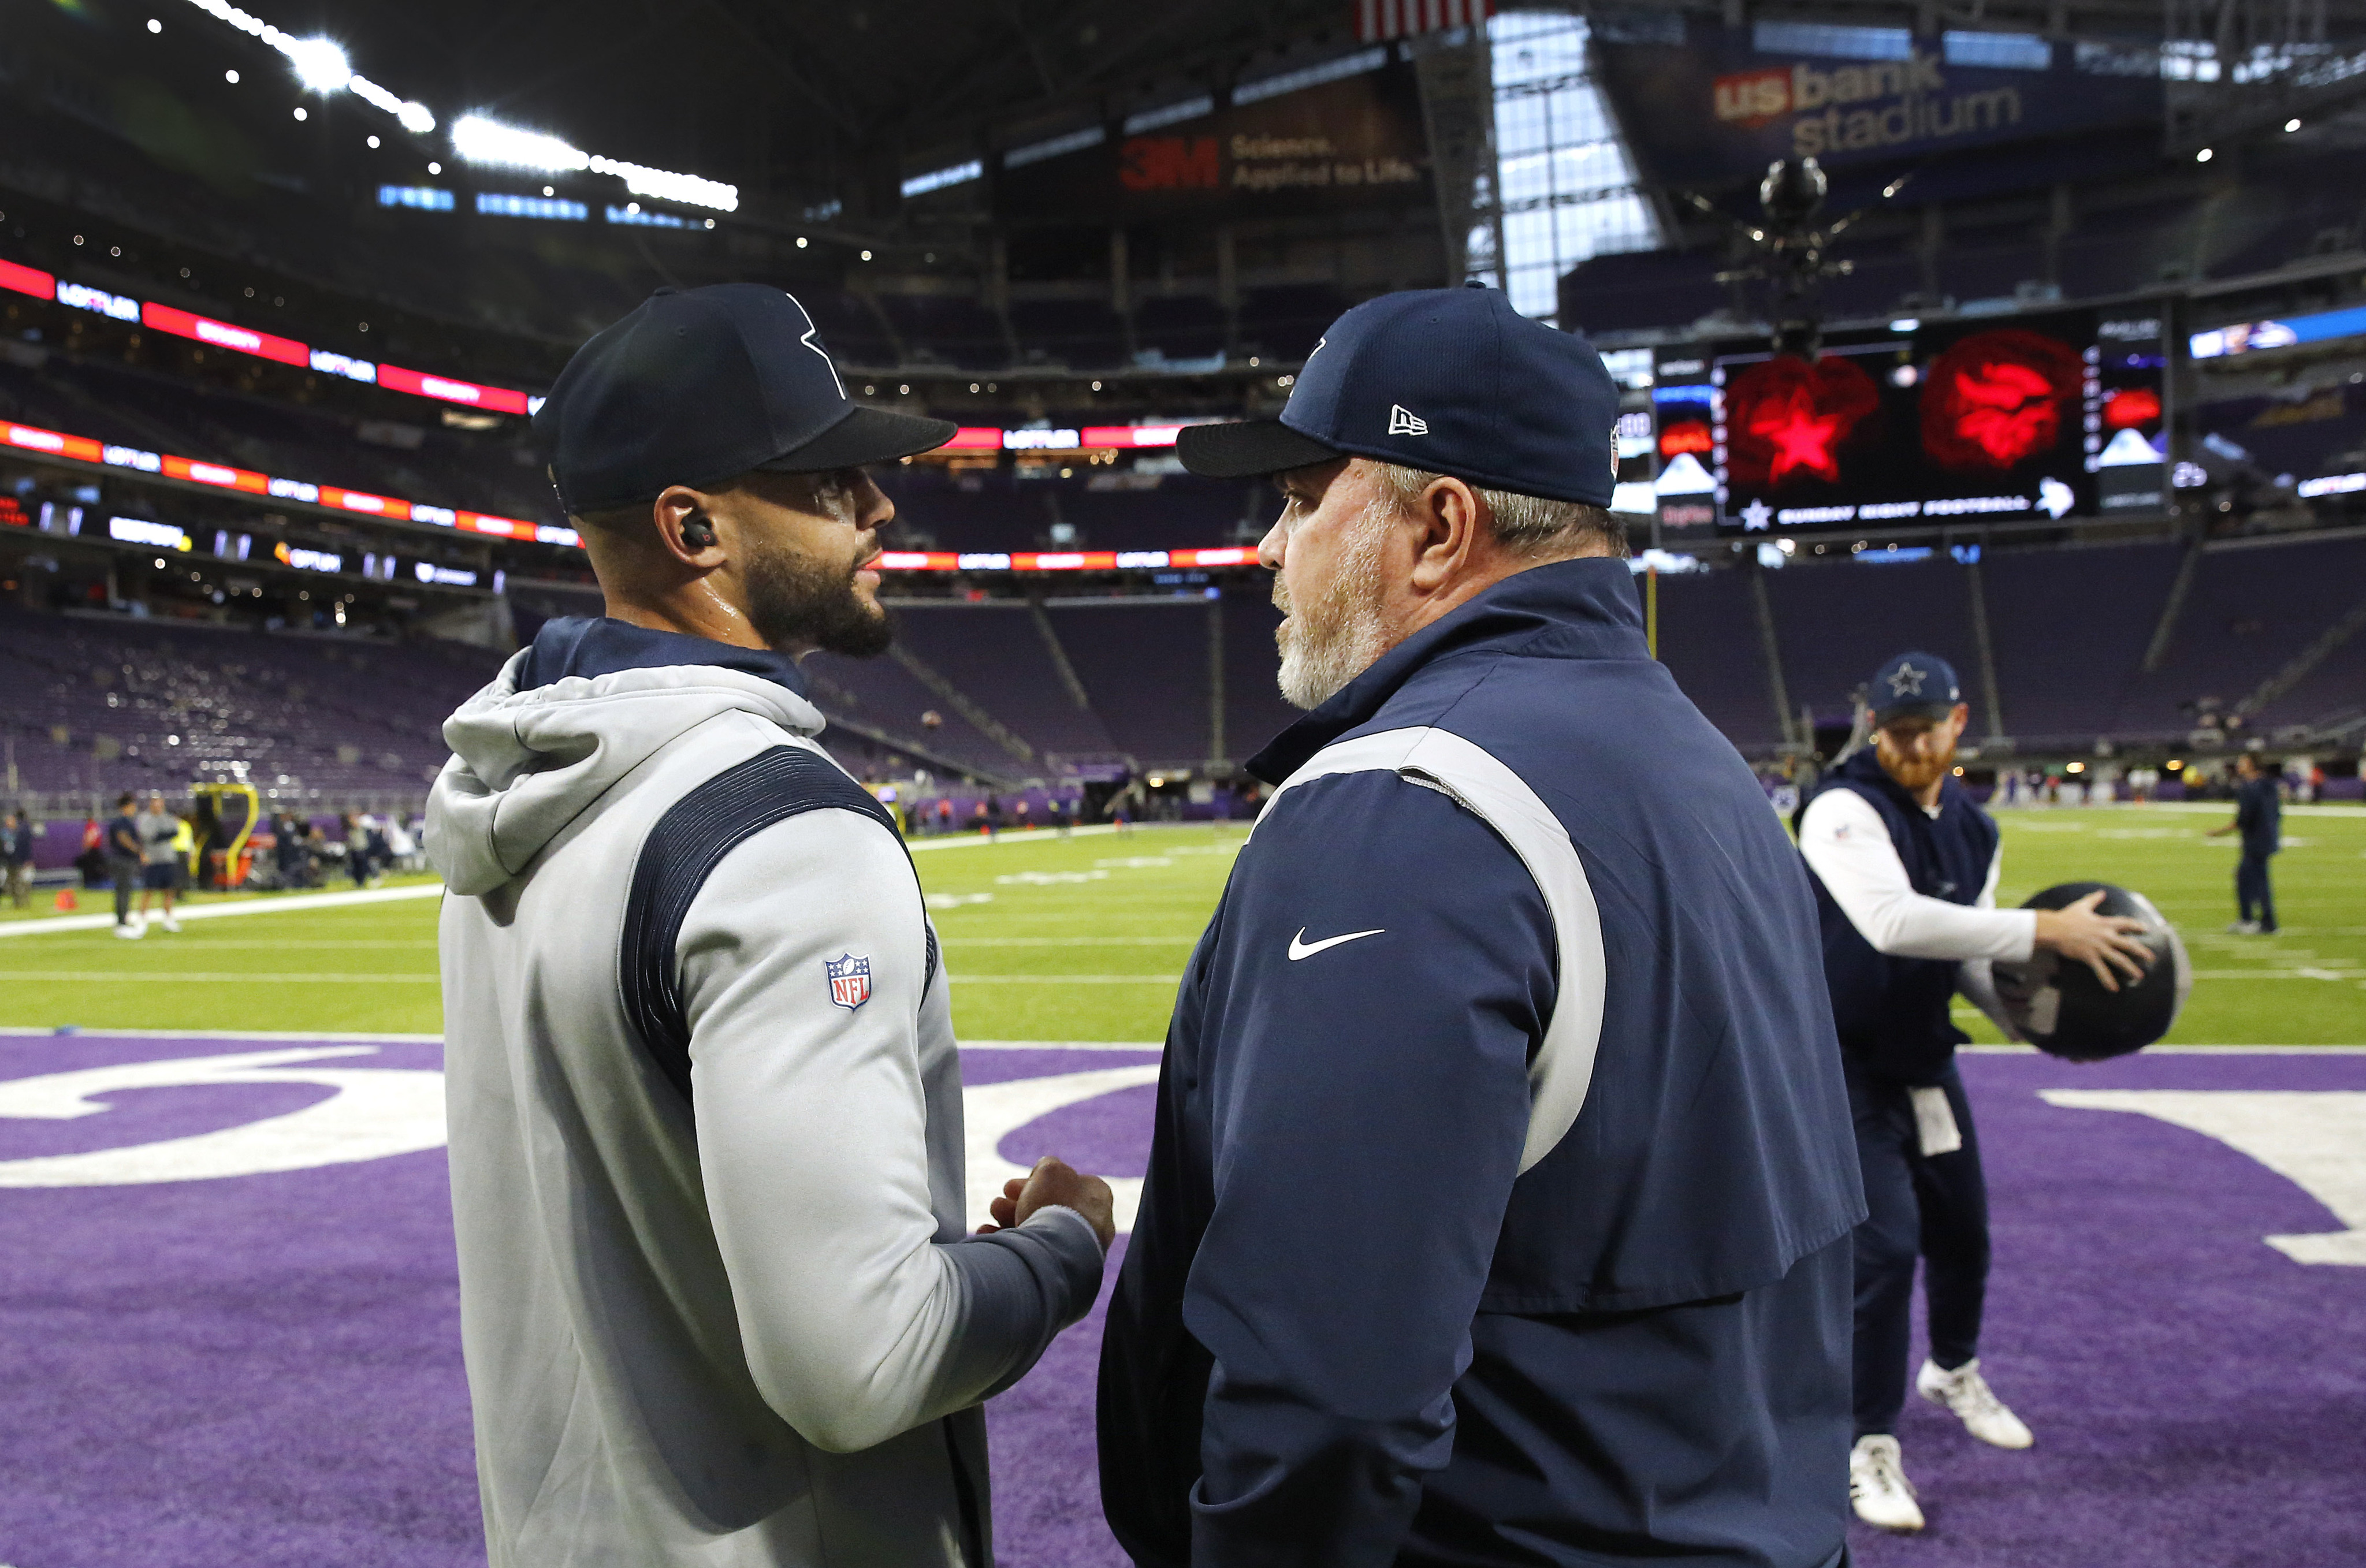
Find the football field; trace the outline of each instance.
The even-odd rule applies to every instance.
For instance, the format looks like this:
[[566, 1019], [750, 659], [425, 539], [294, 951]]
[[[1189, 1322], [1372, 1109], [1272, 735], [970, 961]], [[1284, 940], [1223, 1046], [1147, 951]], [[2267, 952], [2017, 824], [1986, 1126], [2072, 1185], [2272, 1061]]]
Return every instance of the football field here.
[[[1245, 834], [1244, 824], [1003, 836], [998, 841], [919, 840], [915, 856], [946, 952], [963, 1039], [1155, 1043], [1163, 1037], [1175, 986]], [[2287, 849], [2272, 863], [2282, 931], [2270, 938], [2230, 935], [2235, 840], [2204, 836], [2228, 814], [2220, 807], [2153, 806], [2004, 812], [2004, 905], [2061, 881], [2104, 879], [2145, 892], [2181, 931], [2195, 964], [2196, 987], [2172, 1043], [2304, 1044], [2366, 1043], [2366, 810], [2295, 807], [2286, 818]], [[272, 913], [273, 895], [223, 901], [253, 913], [187, 919], [182, 933], [121, 942], [86, 914], [80, 929], [43, 934], [49, 919], [0, 920], [0, 1027], [434, 1033], [440, 1030], [432, 882], [354, 902]], [[1961, 1017], [1978, 1039], [1998, 1038], [1967, 1007]]]
[[[480, 1568], [483, 1563], [445, 1180], [434, 882], [360, 893], [200, 900], [178, 934], [117, 941], [102, 913], [0, 919], [0, 1560], [12, 1568]], [[2202, 836], [2225, 810], [2156, 807], [2005, 813], [2005, 903], [2062, 880], [2112, 880], [2149, 895], [2186, 935], [2198, 979], [2169, 1050], [2084, 1067], [2022, 1052], [1965, 1059], [1990, 1187], [1998, 1256], [1982, 1361], [2040, 1437], [2027, 1454], [1986, 1450], [1916, 1400], [1899, 1427], [1932, 1528], [1911, 1541], [1851, 1529], [1865, 1568], [2108, 1568], [2366, 1562], [2355, 1477], [2366, 1469], [2366, 1381], [2354, 1354], [2366, 1304], [2366, 812], [2293, 810], [2276, 874], [2282, 935], [2229, 936], [2233, 843]], [[1176, 984], [1245, 834], [1230, 824], [919, 843], [914, 855], [944, 942], [963, 1050], [972, 1190], [1052, 1151], [1112, 1179], [1124, 1226], [1144, 1168], [1158, 1050]], [[995, 1539], [1003, 1568], [1123, 1568], [1098, 1510], [1092, 1416], [1098, 1311], [993, 1405]]]

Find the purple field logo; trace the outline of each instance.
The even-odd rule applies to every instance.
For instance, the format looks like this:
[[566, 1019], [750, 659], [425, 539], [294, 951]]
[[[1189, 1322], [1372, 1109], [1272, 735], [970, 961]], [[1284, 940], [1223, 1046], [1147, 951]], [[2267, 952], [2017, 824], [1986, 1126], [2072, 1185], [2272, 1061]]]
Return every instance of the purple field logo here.
[[871, 997], [871, 966], [869, 958], [842, 953], [840, 959], [824, 962], [832, 1000], [835, 1005], [852, 1010], [860, 1008]]

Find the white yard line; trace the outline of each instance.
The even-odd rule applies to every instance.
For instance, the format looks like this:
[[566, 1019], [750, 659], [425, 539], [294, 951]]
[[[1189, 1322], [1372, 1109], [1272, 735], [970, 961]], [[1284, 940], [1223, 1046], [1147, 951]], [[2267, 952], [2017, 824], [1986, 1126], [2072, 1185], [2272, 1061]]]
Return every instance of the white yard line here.
[[286, 1041], [302, 1043], [442, 1043], [442, 1036], [435, 1034], [308, 1031], [295, 1032], [258, 1030], [160, 1030], [128, 1028], [39, 1028], [20, 1026], [0, 1026], [0, 1040], [51, 1039], [59, 1036], [131, 1039], [254, 1041]]
[[[443, 1043], [436, 1034], [304, 1031], [73, 1028], [68, 1037], [174, 1040], [254, 1041], [417, 1044]], [[2149, 1046], [2150, 1055], [2366, 1055], [2366, 1044], [2316, 1045], [2283, 1044], [2200, 1044], [2174, 1043]], [[963, 1051], [1062, 1051], [1163, 1053], [1162, 1042], [969, 1040], [959, 1043]], [[0, 1025], [0, 1041], [27, 1042], [60, 1037], [59, 1029]], [[2037, 1055], [2035, 1046], [2008, 1043], [1969, 1043], [1956, 1047], [1963, 1054]]]
[[[182, 922], [246, 916], [297, 912], [437, 897], [445, 890], [440, 882], [398, 887], [331, 893], [267, 896], [231, 902], [187, 906], [176, 911], [176, 918]], [[116, 923], [111, 912], [0, 923], [0, 939], [108, 929]]]
[[[2146, 803], [2119, 802], [2076, 806], [1989, 805], [1990, 812], [2011, 813], [2016, 819], [2023, 813], [2037, 817], [2057, 812], [2086, 810], [2124, 813], [2135, 818], [2151, 813], [2203, 814], [2232, 818], [2236, 803], [2229, 801], [2158, 801]], [[2284, 816], [2366, 817], [2366, 806], [2343, 804], [2286, 804], [2282, 807]]]
[[1163, 1053], [1163, 1042], [1127, 1043], [1061, 1041], [973, 1041], [960, 1042], [960, 1048], [964, 1051], [1062, 1051]]
[[145, 972], [0, 969], [0, 980], [103, 985], [150, 983], [236, 984], [243, 983], [355, 985], [386, 983], [439, 984], [437, 974], [393, 974], [290, 972], [268, 973], [156, 970]]
[[[313, 910], [439, 897], [445, 890], [440, 882], [375, 890], [261, 897], [231, 902], [185, 906], [175, 912], [181, 921]], [[0, 923], [0, 939], [109, 929], [115, 922], [111, 911]], [[1056, 829], [1042, 829], [1031, 831], [1002, 831], [992, 839], [959, 834], [907, 841], [912, 852], [1060, 841], [1063, 836]], [[1116, 836], [1120, 830], [1113, 825], [1094, 825], [1072, 829], [1066, 838]], [[1167, 831], [1207, 824], [1142, 824], [1133, 832]]]
[[[2366, 1055], [2366, 1044], [2318, 1045], [2294, 1044], [2207, 1044], [2169, 1043], [2149, 1046], [2138, 1055]], [[1968, 1043], [1956, 1046], [1958, 1053], [2030, 1055], [2039, 1054], [2035, 1046], [2017, 1043]], [[2121, 1062], [2128, 1057], [2110, 1058]]]
[[949, 972], [946, 978], [953, 985], [986, 984], [1046, 985], [1148, 985], [1175, 986], [1183, 978], [1178, 975], [966, 975]]

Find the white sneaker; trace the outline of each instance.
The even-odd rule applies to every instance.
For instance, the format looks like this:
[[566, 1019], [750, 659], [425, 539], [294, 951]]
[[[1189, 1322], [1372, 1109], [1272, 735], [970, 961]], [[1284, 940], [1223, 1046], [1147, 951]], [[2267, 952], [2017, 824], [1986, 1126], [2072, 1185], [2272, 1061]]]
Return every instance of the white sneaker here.
[[1932, 1403], [1942, 1404], [1957, 1416], [1975, 1438], [2007, 1450], [2031, 1448], [2034, 1438], [2029, 1427], [1999, 1400], [1979, 1372], [1977, 1357], [1953, 1371], [1945, 1371], [1926, 1359], [1916, 1379], [1917, 1393]]
[[178, 934], [182, 929], [179, 923], [172, 914], [166, 913], [161, 919], [162, 929], [168, 933]]
[[136, 919], [117, 923], [113, 929], [113, 933], [116, 938], [125, 940], [141, 940], [145, 934], [144, 925]]
[[1893, 1435], [1870, 1435], [1858, 1438], [1850, 1457], [1849, 1486], [1852, 1505], [1858, 1517], [1867, 1524], [1882, 1529], [1901, 1532], [1920, 1531], [1926, 1524], [1913, 1487], [1903, 1473], [1899, 1443]]
[[2230, 924], [2227, 928], [2228, 933], [2246, 936], [2261, 934], [2262, 927], [2259, 921], [2239, 920]]

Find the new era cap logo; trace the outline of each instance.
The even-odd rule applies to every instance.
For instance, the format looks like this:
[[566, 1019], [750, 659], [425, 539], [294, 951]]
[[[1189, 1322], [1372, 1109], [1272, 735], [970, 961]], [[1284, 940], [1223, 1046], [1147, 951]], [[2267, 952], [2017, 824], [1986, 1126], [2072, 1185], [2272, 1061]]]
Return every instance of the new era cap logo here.
[[1391, 435], [1400, 434], [1425, 435], [1428, 433], [1428, 426], [1425, 421], [1406, 410], [1401, 405], [1391, 405], [1387, 433]]

